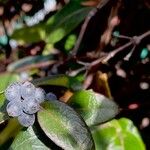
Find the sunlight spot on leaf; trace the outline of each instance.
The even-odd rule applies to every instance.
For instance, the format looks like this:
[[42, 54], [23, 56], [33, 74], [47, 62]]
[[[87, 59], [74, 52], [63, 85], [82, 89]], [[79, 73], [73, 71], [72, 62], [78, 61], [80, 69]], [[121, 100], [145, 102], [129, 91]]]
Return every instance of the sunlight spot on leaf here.
[[72, 34], [73, 35], [70, 35], [67, 39], [65, 43], [65, 48], [67, 51], [73, 48], [74, 45], [77, 39], [76, 35]]

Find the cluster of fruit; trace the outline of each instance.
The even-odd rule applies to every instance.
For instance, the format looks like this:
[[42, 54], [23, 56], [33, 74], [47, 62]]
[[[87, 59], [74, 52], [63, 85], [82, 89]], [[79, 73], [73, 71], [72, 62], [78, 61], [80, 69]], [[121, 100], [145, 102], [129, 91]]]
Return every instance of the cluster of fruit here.
[[40, 88], [36, 88], [33, 84], [27, 81], [23, 83], [19, 82], [13, 83], [7, 87], [7, 88], [5, 91], [5, 95], [7, 100], [9, 101], [7, 105], [6, 110], [9, 116], [14, 117], [18, 117], [18, 120], [22, 126], [28, 127], [32, 125], [35, 121], [35, 113], [40, 110], [40, 103], [44, 102], [45, 98], [46, 98], [46, 94], [44, 90]]

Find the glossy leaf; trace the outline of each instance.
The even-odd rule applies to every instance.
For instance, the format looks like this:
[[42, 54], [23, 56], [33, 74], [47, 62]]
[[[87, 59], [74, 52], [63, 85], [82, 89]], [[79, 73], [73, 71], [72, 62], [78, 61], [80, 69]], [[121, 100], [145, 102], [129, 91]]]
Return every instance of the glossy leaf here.
[[55, 75], [53, 76], [45, 77], [33, 80], [32, 82], [33, 84], [38, 86], [49, 85], [62, 86], [68, 88], [70, 88], [74, 90], [77, 90], [82, 88], [80, 80], [77, 79], [77, 78], [66, 76], [68, 75]]
[[12, 83], [18, 80], [19, 78], [20, 77], [16, 74], [10, 73], [12, 74], [8, 73], [4, 73], [6, 74], [1, 74], [0, 77], [0, 91], [4, 91], [10, 83]]
[[59, 12], [53, 17], [47, 21], [46, 28], [46, 33], [48, 33], [48, 38], [45, 40], [50, 43], [55, 43], [62, 39], [62, 38], [70, 32], [82, 22], [87, 15], [91, 9], [91, 7], [84, 7], [79, 4], [81, 3], [76, 1], [72, 1], [67, 5]]
[[45, 40], [45, 41], [53, 44], [60, 40], [70, 32], [82, 22], [92, 8], [90, 7], [84, 7], [79, 3], [84, 0], [72, 1], [68, 4], [66, 6], [53, 16], [47, 20], [48, 21], [44, 23], [40, 23], [31, 27], [25, 27], [17, 30], [12, 34], [11, 38], [17, 40], [21, 43], [27, 43], [36, 42], [41, 40]]
[[29, 127], [26, 131], [21, 131], [17, 136], [12, 144], [10, 148], [12, 150], [50, 150], [50, 148], [46, 147], [38, 138], [36, 134], [34, 132], [32, 128], [33, 127]]
[[18, 29], [15, 30], [11, 36], [12, 39], [16, 40], [21, 44], [29, 43], [34, 42], [41, 41], [39, 40], [44, 40], [45, 38], [45, 25], [44, 23], [40, 23], [31, 27], [25, 27]]
[[37, 63], [42, 63], [52, 60], [53, 56], [52, 58], [52, 55], [48, 55], [44, 56], [40, 55], [42, 56], [38, 55], [40, 56], [29, 56], [19, 60], [15, 62], [8, 65], [7, 70], [10, 72], [18, 70], [24, 68], [31, 68], [29, 67], [33, 68], [37, 66], [33, 66], [39, 64]]
[[103, 122], [107, 121], [113, 118], [118, 112], [118, 107], [115, 102], [111, 100], [100, 94], [96, 93], [91, 90], [82, 90], [77, 92], [69, 99], [68, 104], [74, 108], [77, 112], [79, 112], [84, 119], [87, 124], [88, 125], [90, 126], [102, 123]]
[[137, 129], [134, 125], [131, 120], [124, 118], [117, 120], [113, 120], [109, 122], [97, 127], [93, 129], [92, 134], [95, 142], [96, 150], [106, 149], [109, 150], [145, 150], [145, 146], [141, 138]]
[[[18, 80], [19, 79], [18, 75], [14, 74], [1, 74], [0, 77], [0, 92], [5, 91], [5, 90], [9, 84]], [[0, 94], [0, 123], [4, 121], [6, 118], [4, 118], [5, 114], [4, 112], [7, 111], [5, 109], [6, 103], [4, 94]]]
[[39, 113], [38, 111], [38, 121], [40, 126], [47, 136], [54, 142], [59, 146], [66, 150], [91, 150], [94, 148], [93, 141], [91, 134], [83, 120], [80, 117], [73, 109], [64, 103], [63, 103], [59, 101], [50, 101], [48, 102], [43, 104], [43, 111], [42, 109]]
[[77, 36], [74, 34], [70, 34], [72, 35], [69, 35], [65, 43], [64, 47], [66, 51], [68, 51], [72, 49], [77, 39]]

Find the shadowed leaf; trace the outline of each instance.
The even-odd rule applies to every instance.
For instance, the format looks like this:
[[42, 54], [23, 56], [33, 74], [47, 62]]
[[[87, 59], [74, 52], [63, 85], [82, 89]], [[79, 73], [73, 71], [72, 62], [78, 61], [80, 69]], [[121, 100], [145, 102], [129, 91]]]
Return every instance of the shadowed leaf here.
[[36, 134], [34, 132], [32, 128], [33, 127], [29, 127], [26, 131], [21, 131], [17, 136], [11, 146], [11, 150], [50, 150], [50, 148], [46, 147], [38, 138]]
[[33, 80], [32, 83], [38, 86], [49, 85], [62, 86], [68, 88], [70, 88], [74, 90], [77, 90], [82, 88], [81, 82], [77, 79], [73, 77], [70, 77], [66, 75], [61, 74], [63, 75], [57, 75], [46, 77], [45, 77], [38, 79]]
[[57, 101], [51, 101], [44, 104], [43, 105], [43, 111], [42, 109], [39, 113], [38, 111], [38, 121], [41, 127], [47, 136], [54, 142], [61, 147], [66, 150], [91, 150], [94, 148], [93, 141], [91, 135], [91, 134], [83, 120], [80, 117], [73, 109], [64, 103]]
[[25, 69], [32, 68], [36, 68], [38, 67], [37, 64], [46, 62], [50, 61], [53, 62], [52, 58], [54, 57], [52, 55], [48, 55], [44, 56], [40, 55], [38, 56], [29, 56], [19, 60], [15, 62], [8, 65], [7, 70], [10, 72], [15, 71], [21, 69], [23, 70], [23, 68]]

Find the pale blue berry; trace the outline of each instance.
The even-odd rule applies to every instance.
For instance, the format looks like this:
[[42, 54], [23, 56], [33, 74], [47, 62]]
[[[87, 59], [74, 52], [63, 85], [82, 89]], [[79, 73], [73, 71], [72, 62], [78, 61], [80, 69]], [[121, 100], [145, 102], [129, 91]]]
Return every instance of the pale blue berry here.
[[26, 99], [25, 99], [22, 104], [23, 111], [28, 114], [33, 114], [37, 112], [38, 110], [39, 112], [40, 107], [39, 103], [33, 98], [35, 97], [30, 97]]
[[56, 95], [50, 92], [46, 94], [46, 99], [49, 100], [57, 100], [57, 99]]
[[23, 83], [21, 87], [21, 94], [22, 98], [26, 98], [30, 97], [35, 96], [35, 86], [31, 83], [27, 81]]
[[[5, 95], [8, 101], [10, 101], [7, 105], [6, 110], [9, 116], [16, 117], [18, 117], [18, 120], [22, 126], [28, 127], [32, 125], [34, 125], [33, 124], [35, 120], [35, 116], [34, 114], [40, 110], [40, 103], [41, 103], [45, 100], [46, 94], [44, 90], [40, 88], [35, 88], [35, 86], [31, 83], [27, 81], [22, 83], [17, 82], [10, 85], [5, 91]], [[51, 94], [51, 98], [49, 99], [57, 99], [55, 95], [53, 94]]]
[[21, 98], [20, 92], [21, 84], [18, 82], [14, 83], [13, 83], [9, 85], [5, 91], [5, 95], [7, 100], [9, 101], [13, 101], [18, 100]]
[[18, 115], [18, 120], [21, 125], [25, 127], [28, 127], [33, 125], [35, 121], [35, 115], [34, 114], [30, 115], [25, 113], [22, 113], [19, 117]]
[[9, 116], [15, 117], [19, 116], [22, 112], [22, 107], [21, 102], [17, 101], [12, 101], [8, 103], [6, 109], [7, 112]]
[[40, 103], [44, 102], [46, 93], [45, 92], [42, 88], [36, 88], [35, 93], [35, 98], [38, 103]]

